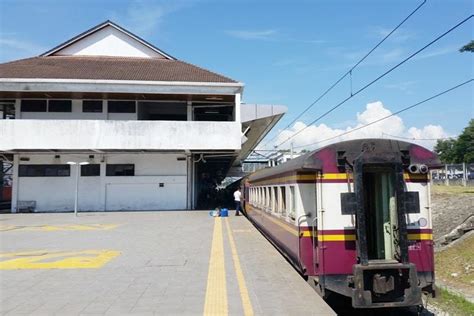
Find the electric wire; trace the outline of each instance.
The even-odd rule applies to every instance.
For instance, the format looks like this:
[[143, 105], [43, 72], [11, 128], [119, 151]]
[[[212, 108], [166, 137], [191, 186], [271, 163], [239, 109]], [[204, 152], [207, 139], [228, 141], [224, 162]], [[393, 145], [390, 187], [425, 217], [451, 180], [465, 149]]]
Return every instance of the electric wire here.
[[328, 138], [315, 142], [308, 144], [298, 146], [294, 146], [294, 148], [300, 148], [304, 147], [311, 146], [331, 140], [335, 139], [342, 136], [349, 134], [356, 131], [367, 127], [382, 121], [399, 114], [415, 107], [422, 104], [446, 94], [463, 86], [473, 81], [474, 79], [470, 79], [459, 84], [448, 89], [438, 93], [430, 97], [402, 109], [391, 114], [371, 122], [350, 130]]
[[[363, 57], [355, 64], [342, 76], [335, 82], [323, 93], [314, 101], [308, 106], [295, 118], [282, 130], [275, 136], [266, 142], [264, 146], [265, 146], [273, 140], [277, 138], [283, 131], [287, 129], [317, 103], [335, 87], [345, 78], [349, 75], [353, 76], [352, 75], [352, 71], [360, 64], [380, 46], [388, 38], [398, 29], [414, 14], [427, 2], [425, 0], [416, 8], [404, 19], [390, 32], [380, 41]], [[351, 81], [351, 93], [352, 91], [352, 79]]]
[[433, 40], [391, 68], [373, 80], [339, 103], [331, 108], [327, 111], [318, 117], [310, 123], [274, 147], [278, 147], [285, 143], [299, 134], [310, 126], [314, 124], [341, 106], [349, 100], [363, 91], [399, 67], [435, 43], [471, 19], [474, 15], [471, 15], [466, 18], [442, 34], [437, 37]]
[[450, 139], [454, 139], [458, 137], [456, 136], [449, 137], [431, 138], [423, 138], [409, 137], [405, 137], [394, 135], [389, 134], [385, 133], [382, 133], [382, 139], [384, 135], [387, 136], [395, 138], [403, 139], [408, 140], [439, 140]]

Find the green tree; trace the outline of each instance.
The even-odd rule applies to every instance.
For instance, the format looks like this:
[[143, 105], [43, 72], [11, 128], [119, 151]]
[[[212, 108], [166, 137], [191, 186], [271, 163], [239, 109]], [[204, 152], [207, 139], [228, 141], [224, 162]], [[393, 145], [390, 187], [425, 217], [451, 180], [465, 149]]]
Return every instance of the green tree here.
[[455, 161], [454, 146], [457, 140], [449, 138], [451, 139], [442, 140], [438, 140], [436, 146], [435, 144], [434, 150], [438, 155], [440, 159], [443, 163], [454, 163]]
[[463, 52], [474, 52], [474, 40], [472, 40], [467, 44], [465, 45], [458, 51]]
[[434, 150], [439, 156], [442, 162], [447, 163], [474, 163], [474, 119], [471, 119], [468, 125], [459, 136], [457, 139], [438, 140]]
[[454, 146], [454, 150], [456, 159], [458, 163], [464, 162], [467, 163], [474, 163], [474, 119], [471, 119], [467, 127], [463, 131], [461, 135], [458, 138]]

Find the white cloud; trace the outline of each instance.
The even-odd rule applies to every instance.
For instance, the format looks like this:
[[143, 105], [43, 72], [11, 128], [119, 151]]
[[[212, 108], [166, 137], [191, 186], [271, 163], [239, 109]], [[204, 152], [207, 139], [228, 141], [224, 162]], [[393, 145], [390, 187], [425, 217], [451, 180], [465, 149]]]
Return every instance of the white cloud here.
[[413, 60], [420, 60], [444, 55], [454, 53], [458, 53], [459, 48], [463, 45], [461, 44], [455, 46], [454, 45], [448, 46], [446, 46], [441, 48], [426, 52], [414, 57]]
[[[412, 39], [416, 39], [416, 33], [413, 32], [403, 28], [399, 28], [387, 39], [391, 41], [398, 43], [402, 43]], [[387, 36], [392, 30], [387, 28], [381, 27], [374, 27], [372, 31], [375, 35], [381, 39]]]
[[161, 25], [166, 16], [193, 4], [196, 1], [160, 1], [152, 2], [144, 0], [135, 0], [130, 3], [125, 12], [116, 12], [112, 13], [113, 19], [116, 19], [128, 29], [133, 32], [141, 36], [149, 36], [160, 31], [161, 29]]
[[[415, 142], [432, 150], [437, 138], [444, 138], [449, 136], [440, 125], [429, 125], [421, 127], [406, 127], [401, 117], [394, 115], [380, 122], [368, 126], [342, 136], [337, 136], [343, 133], [359, 128], [365, 125], [392, 114], [390, 110], [384, 106], [382, 102], [378, 101], [367, 104], [366, 109], [361, 113], [356, 113], [356, 124], [342, 128], [333, 128], [323, 123], [318, 125], [312, 125], [307, 127], [305, 123], [298, 121], [290, 128], [281, 132], [270, 148], [281, 143], [304, 128], [307, 128], [290, 140], [281, 145], [279, 149], [288, 149], [292, 141], [295, 148], [302, 149], [313, 149], [344, 140], [366, 138], [398, 138], [410, 138], [405, 141]], [[314, 145], [307, 146], [309, 143]]]
[[385, 84], [384, 87], [388, 89], [392, 89], [399, 90], [408, 94], [412, 94], [413, 92], [412, 88], [418, 84], [418, 82], [416, 81], [405, 81], [403, 82], [393, 83], [389, 84]]
[[265, 41], [286, 42], [290, 42], [308, 44], [323, 44], [327, 42], [327, 41], [320, 39], [303, 39], [290, 36], [283, 34], [275, 29], [265, 29], [263, 30], [229, 30], [225, 31], [225, 33], [235, 38], [246, 40], [261, 40]]
[[267, 30], [232, 30], [226, 31], [226, 33], [232, 36], [240, 39], [249, 40], [274, 40], [277, 33], [277, 31], [273, 29], [269, 29]]
[[48, 50], [45, 47], [30, 41], [24, 40], [18, 38], [13, 34], [2, 34], [0, 38], [0, 61], [6, 61], [11, 60], [28, 57], [36, 56]]

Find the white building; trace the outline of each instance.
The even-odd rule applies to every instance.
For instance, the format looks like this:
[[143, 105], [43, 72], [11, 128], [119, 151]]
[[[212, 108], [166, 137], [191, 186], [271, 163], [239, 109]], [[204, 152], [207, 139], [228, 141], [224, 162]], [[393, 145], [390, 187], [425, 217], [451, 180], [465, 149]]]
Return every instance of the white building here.
[[114, 23], [107, 21], [36, 57], [0, 64], [0, 119], [0, 158], [14, 160], [11, 211], [21, 211], [23, 207], [30, 207], [38, 211], [67, 211], [73, 209], [76, 183], [76, 166], [67, 162], [87, 162], [80, 168], [79, 187], [79, 211], [194, 209], [199, 206], [200, 200], [205, 200], [204, 188], [224, 178], [230, 167], [238, 165], [285, 113], [286, 108], [281, 106], [240, 104], [244, 85], [226, 77], [178, 60]]

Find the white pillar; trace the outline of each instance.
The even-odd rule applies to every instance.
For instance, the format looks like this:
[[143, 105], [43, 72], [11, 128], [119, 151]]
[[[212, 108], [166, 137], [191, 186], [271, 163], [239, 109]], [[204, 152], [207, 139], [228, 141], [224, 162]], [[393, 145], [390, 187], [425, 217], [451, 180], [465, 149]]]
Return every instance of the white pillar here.
[[18, 174], [19, 170], [19, 156], [20, 155], [16, 154], [13, 157], [12, 178], [12, 193], [11, 208], [11, 212], [16, 214], [17, 210], [18, 195], [19, 189], [19, 178]]
[[445, 185], [449, 186], [448, 171], [448, 166], [449, 165], [445, 164]]
[[107, 100], [103, 99], [102, 101], [103, 111], [105, 119], [106, 120], [110, 119], [109, 118], [108, 111], [108, 105]]
[[193, 101], [187, 101], [187, 121], [192, 121], [193, 119], [192, 102]]
[[467, 163], [463, 162], [463, 178], [462, 180], [463, 186], [467, 186], [467, 175], [466, 164]]
[[16, 99], [15, 102], [15, 119], [21, 119], [21, 101], [20, 99]]
[[241, 121], [241, 94], [239, 93], [238, 92], [235, 96], [235, 121], [240, 123]]
[[74, 212], [75, 216], [77, 216], [78, 210], [78, 199], [79, 183], [80, 171], [81, 165], [78, 163], [77, 162], [74, 166], [76, 169], [75, 174], [76, 174], [75, 185], [75, 189], [74, 208]]
[[105, 155], [101, 155], [100, 160], [100, 194], [102, 203], [101, 208], [102, 211], [106, 211], [106, 185], [106, 157]]
[[187, 164], [187, 199], [186, 208], [189, 210], [193, 209], [193, 188], [194, 190], [193, 183], [193, 164], [194, 166], [192, 154], [188, 154], [186, 158]]

